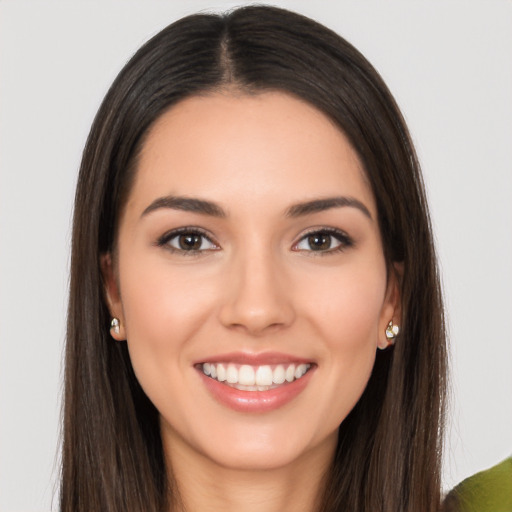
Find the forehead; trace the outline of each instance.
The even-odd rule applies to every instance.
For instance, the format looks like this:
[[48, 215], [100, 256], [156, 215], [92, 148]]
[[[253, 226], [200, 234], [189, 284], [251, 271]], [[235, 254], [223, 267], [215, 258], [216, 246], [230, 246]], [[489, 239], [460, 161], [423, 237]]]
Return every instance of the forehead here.
[[343, 133], [326, 115], [302, 100], [281, 92], [267, 92], [255, 95], [220, 93], [192, 97], [182, 101], [163, 114], [154, 124], [149, 132], [139, 158], [136, 177], [129, 203], [140, 203], [138, 207], [144, 209], [144, 203], [162, 194], [180, 194], [211, 198], [235, 206], [238, 198], [245, 205], [259, 207], [264, 203], [281, 204], [336, 194], [355, 196], [366, 203], [372, 214], [375, 208], [372, 194], [358, 156]]

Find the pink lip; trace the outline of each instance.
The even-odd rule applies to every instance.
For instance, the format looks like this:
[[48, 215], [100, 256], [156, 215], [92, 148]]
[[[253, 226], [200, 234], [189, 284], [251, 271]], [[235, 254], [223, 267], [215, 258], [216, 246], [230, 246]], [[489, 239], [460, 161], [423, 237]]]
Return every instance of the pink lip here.
[[244, 364], [254, 366], [282, 364], [290, 363], [302, 364], [312, 363], [312, 360], [301, 358], [287, 354], [275, 352], [267, 352], [255, 354], [254, 353], [234, 352], [233, 353], [217, 354], [211, 357], [207, 357], [204, 359], [196, 362], [195, 364], [200, 364], [205, 362], [212, 363], [230, 363], [243, 365]]
[[[233, 388], [214, 379], [205, 375], [200, 369], [197, 370], [203, 383], [216, 400], [222, 404], [238, 412], [253, 413], [259, 413], [270, 412], [279, 408], [290, 402], [300, 394], [307, 386], [317, 366], [313, 366], [304, 376], [290, 383], [283, 384], [276, 388], [265, 391], [244, 391]], [[224, 355], [222, 361], [226, 360]]]

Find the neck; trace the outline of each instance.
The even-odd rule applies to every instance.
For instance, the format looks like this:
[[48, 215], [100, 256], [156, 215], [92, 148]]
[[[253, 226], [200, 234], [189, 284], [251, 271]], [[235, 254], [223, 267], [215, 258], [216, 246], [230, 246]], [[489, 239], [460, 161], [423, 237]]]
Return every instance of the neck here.
[[173, 443], [172, 450], [165, 447], [168, 466], [174, 482], [173, 489], [178, 490], [174, 494], [172, 512], [241, 512], [316, 512], [319, 507], [326, 479], [333, 457], [335, 446], [334, 439], [329, 439], [322, 446], [302, 455], [301, 458], [283, 467], [258, 469], [244, 469], [224, 467], [190, 449], [189, 445]]

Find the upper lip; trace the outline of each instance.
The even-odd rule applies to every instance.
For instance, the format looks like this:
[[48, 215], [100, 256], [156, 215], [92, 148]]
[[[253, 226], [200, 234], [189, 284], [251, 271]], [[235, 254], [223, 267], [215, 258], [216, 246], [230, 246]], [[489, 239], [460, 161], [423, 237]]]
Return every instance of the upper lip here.
[[194, 364], [206, 363], [231, 363], [235, 364], [256, 366], [267, 365], [273, 365], [283, 363], [293, 363], [302, 364], [313, 363], [312, 359], [308, 359], [288, 354], [276, 352], [251, 353], [245, 352], [232, 352], [230, 353], [218, 354], [199, 360]]

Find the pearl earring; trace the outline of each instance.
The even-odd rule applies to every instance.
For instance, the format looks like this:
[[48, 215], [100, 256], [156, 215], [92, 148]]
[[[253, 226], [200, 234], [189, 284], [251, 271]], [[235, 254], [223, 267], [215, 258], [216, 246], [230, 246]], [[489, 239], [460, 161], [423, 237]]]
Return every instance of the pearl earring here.
[[118, 318], [114, 317], [111, 322], [111, 329], [113, 332], [113, 333], [118, 335], [120, 332], [120, 322]]
[[386, 337], [391, 342], [389, 343], [393, 344], [395, 339], [398, 335], [400, 333], [400, 329], [399, 326], [394, 324], [393, 321], [390, 321], [385, 331]]

